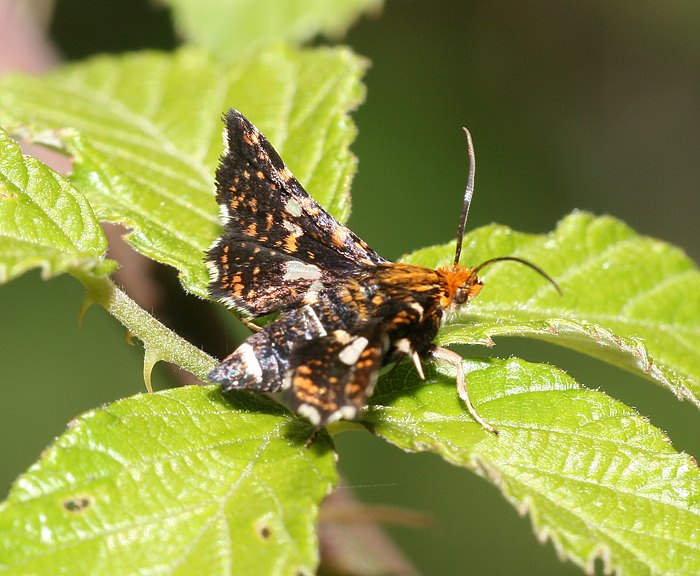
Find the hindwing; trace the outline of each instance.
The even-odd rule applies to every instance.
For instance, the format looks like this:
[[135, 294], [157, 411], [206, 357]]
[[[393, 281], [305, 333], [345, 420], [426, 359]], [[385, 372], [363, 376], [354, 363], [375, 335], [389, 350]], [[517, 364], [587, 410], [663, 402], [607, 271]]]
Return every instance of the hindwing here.
[[340, 419], [352, 420], [359, 414], [368, 396], [372, 394], [388, 345], [388, 340], [378, 322], [360, 327], [351, 333], [344, 330], [337, 330], [323, 337], [311, 340], [298, 347], [293, 353], [292, 367], [286, 376], [287, 386], [284, 394], [287, 405], [298, 414], [304, 416], [318, 427]]
[[220, 383], [224, 391], [246, 389], [262, 392], [283, 392], [285, 402], [294, 411], [305, 416], [317, 427], [342, 418], [351, 420], [358, 414], [372, 390], [390, 344], [379, 318], [373, 318], [366, 322], [358, 322], [357, 316], [341, 314], [342, 302], [330, 288], [320, 295], [317, 304], [301, 306], [285, 312], [259, 332], [251, 336], [209, 374], [209, 380]]
[[291, 367], [292, 355], [295, 349], [304, 342], [325, 336], [327, 331], [317, 314], [311, 306], [307, 305], [285, 312], [259, 332], [248, 337], [245, 342], [219, 364], [208, 376], [209, 381], [221, 383], [223, 391], [247, 389], [263, 392], [276, 392], [282, 390], [285, 385], [284, 378]]

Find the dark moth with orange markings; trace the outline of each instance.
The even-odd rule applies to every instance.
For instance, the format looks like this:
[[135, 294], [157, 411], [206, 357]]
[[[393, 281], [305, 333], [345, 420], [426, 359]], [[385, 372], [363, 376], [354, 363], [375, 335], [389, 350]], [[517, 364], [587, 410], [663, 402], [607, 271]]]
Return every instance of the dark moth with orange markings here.
[[[455, 366], [458, 392], [473, 417], [489, 431], [497, 431], [480, 417], [468, 398], [461, 356], [433, 343], [446, 313], [468, 302], [483, 288], [477, 273], [485, 266], [501, 260], [514, 260], [533, 268], [557, 287], [553, 280], [538, 267], [515, 257], [493, 258], [472, 269], [459, 264], [462, 237], [473, 190], [474, 156], [468, 131], [470, 170], [459, 227], [454, 264], [436, 269], [387, 261], [322, 208], [300, 185], [264, 136], [240, 113], [231, 109], [225, 116], [227, 147], [216, 174], [217, 200], [220, 206], [223, 235], [215, 241], [206, 256], [211, 275], [210, 294], [240, 313], [248, 326], [257, 331], [211, 372], [208, 379], [221, 384], [224, 391], [243, 389], [282, 394], [285, 402], [298, 414], [307, 418], [318, 428], [340, 419], [355, 419], [373, 391], [381, 366], [410, 358], [423, 379], [422, 360], [439, 359]], [[262, 330], [247, 320], [278, 312], [279, 316]]]

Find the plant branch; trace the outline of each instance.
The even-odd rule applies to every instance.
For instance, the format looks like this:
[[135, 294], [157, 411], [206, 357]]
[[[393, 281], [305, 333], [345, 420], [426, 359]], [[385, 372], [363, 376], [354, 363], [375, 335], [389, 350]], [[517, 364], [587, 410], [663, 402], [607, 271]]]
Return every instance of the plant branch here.
[[97, 277], [79, 270], [73, 270], [73, 275], [81, 281], [88, 291], [88, 299], [99, 304], [126, 327], [131, 334], [143, 342], [145, 351], [144, 368], [144, 378], [150, 391], [150, 373], [156, 361], [164, 361], [177, 365], [195, 376], [202, 381], [206, 381], [206, 375], [214, 367], [216, 360], [184, 339], [161, 323], [137, 304], [108, 277]]

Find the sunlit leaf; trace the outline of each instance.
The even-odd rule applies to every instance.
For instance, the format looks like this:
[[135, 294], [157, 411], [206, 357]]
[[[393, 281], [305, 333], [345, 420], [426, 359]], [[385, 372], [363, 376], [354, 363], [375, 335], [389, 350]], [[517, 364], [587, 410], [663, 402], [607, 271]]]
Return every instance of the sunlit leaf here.
[[112, 269], [111, 264], [103, 260], [107, 245], [104, 232], [87, 201], [67, 180], [36, 159], [22, 154], [19, 146], [0, 127], [0, 283], [7, 281], [32, 268], [40, 267], [46, 277], [73, 269], [80, 269], [89, 274], [100, 274]]
[[0, 506], [0, 570], [20, 574], [60, 574], [123, 575], [148, 572], [174, 574], [314, 574], [318, 556], [315, 528], [318, 506], [336, 480], [333, 453], [323, 436], [308, 451], [303, 445], [312, 428], [305, 422], [291, 417], [271, 402], [248, 394], [226, 399], [211, 389], [192, 387], [129, 398], [82, 416], [42, 456], [38, 462], [17, 480], [7, 501]]
[[560, 553], [591, 571], [595, 557], [601, 557], [608, 568], [630, 575], [700, 574], [700, 471], [690, 456], [675, 452], [666, 436], [630, 408], [597, 391], [587, 390], [557, 368], [517, 360], [491, 359], [487, 361], [466, 361], [469, 393], [480, 414], [500, 431], [498, 437], [488, 432], [471, 418], [456, 394], [454, 380], [431, 368], [424, 383], [407, 363], [381, 379], [365, 417], [377, 433], [405, 450], [435, 452], [453, 464], [471, 469], [493, 482], [521, 513], [529, 513], [539, 538], [551, 538]]

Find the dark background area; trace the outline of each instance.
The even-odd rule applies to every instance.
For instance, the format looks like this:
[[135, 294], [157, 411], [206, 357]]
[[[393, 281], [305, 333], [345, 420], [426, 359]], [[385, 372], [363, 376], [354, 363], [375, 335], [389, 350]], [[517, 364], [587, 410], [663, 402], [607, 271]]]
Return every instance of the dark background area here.
[[[366, 79], [367, 101], [354, 115], [360, 134], [353, 148], [361, 163], [353, 187], [352, 229], [390, 259], [415, 249], [454, 238], [467, 169], [462, 125], [470, 128], [475, 141], [478, 169], [469, 229], [495, 221], [526, 232], [547, 232], [567, 213], [577, 208], [617, 216], [644, 234], [662, 238], [682, 247], [697, 260], [700, 256], [700, 197], [697, 192], [700, 177], [700, 6], [694, 3], [506, 1], [486, 2], [389, 0], [383, 13], [362, 18], [343, 41], [373, 62]], [[3, 405], [0, 421], [0, 483], [3, 493], [75, 415], [110, 401], [143, 391], [141, 348], [128, 346], [123, 328], [99, 308], [90, 309], [79, 327], [78, 316], [84, 293], [79, 283], [65, 276], [44, 283], [36, 272], [0, 287], [0, 346], [3, 370]], [[580, 574], [573, 565], [559, 563], [551, 545], [538, 545], [528, 518], [521, 518], [490, 483], [429, 455], [408, 455], [367, 434], [347, 432], [336, 437], [345, 481], [362, 500], [411, 508], [434, 516], [434, 527], [389, 529], [424, 574]], [[589, 387], [598, 388], [633, 406], [670, 435], [675, 447], [700, 456], [700, 427], [696, 408], [650, 382], [552, 345], [501, 338], [494, 350], [464, 349], [466, 355], [521, 355], [529, 360], [556, 363]], [[167, 11], [144, 1], [98, 2], [59, 0], [49, 33], [66, 59], [78, 59], [96, 52], [173, 47], [176, 41]], [[157, 387], [169, 386], [168, 372], [160, 366], [154, 375]]]

